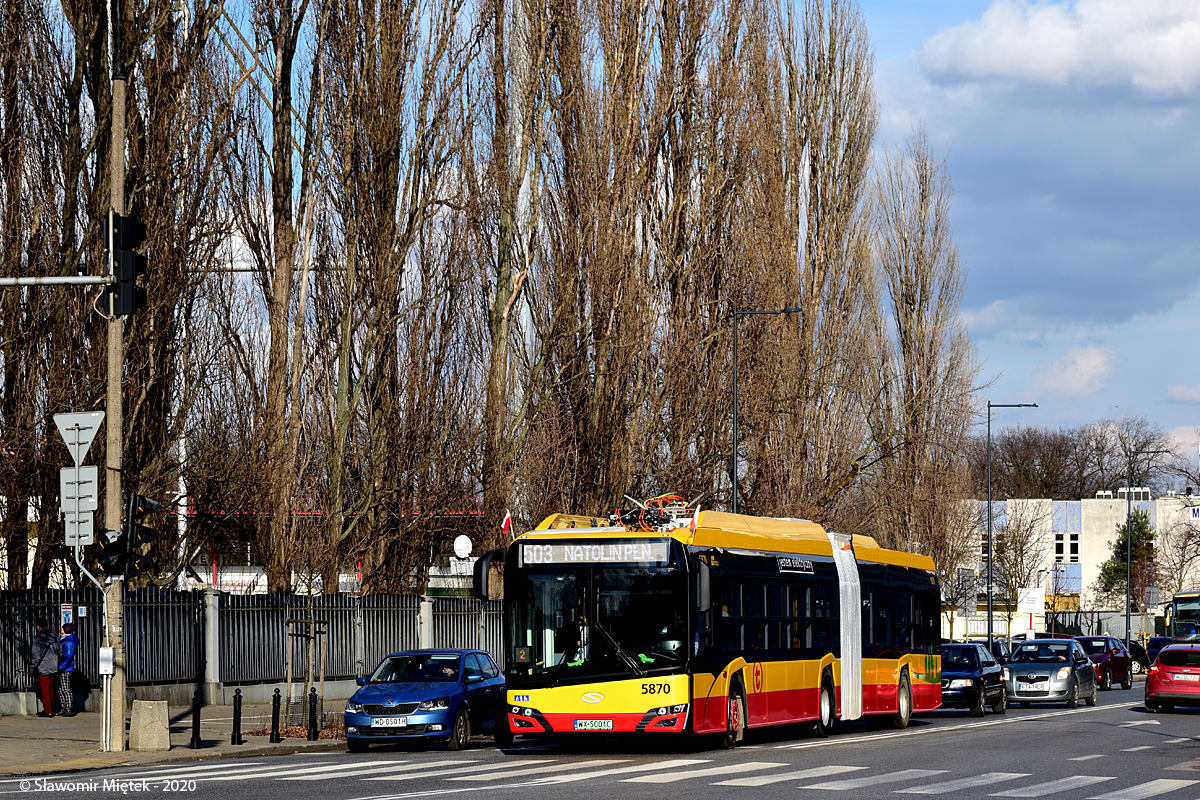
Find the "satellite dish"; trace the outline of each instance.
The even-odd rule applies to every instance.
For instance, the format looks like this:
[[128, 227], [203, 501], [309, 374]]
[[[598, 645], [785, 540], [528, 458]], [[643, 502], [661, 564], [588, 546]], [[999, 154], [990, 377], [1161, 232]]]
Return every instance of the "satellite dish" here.
[[460, 535], [454, 540], [453, 547], [454, 553], [457, 558], [464, 559], [470, 556], [472, 549], [472, 541], [467, 535]]

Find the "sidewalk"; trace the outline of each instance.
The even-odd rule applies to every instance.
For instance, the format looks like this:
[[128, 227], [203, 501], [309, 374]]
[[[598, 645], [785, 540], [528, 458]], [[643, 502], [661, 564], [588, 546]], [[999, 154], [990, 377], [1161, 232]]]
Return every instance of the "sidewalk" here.
[[21, 776], [123, 766], [134, 766], [205, 759], [288, 754], [297, 752], [341, 750], [345, 748], [344, 739], [326, 739], [310, 742], [305, 739], [303, 730], [287, 729], [294, 735], [278, 744], [270, 744], [268, 735], [248, 735], [248, 731], [270, 726], [270, 705], [247, 705], [243, 707], [242, 732], [245, 745], [231, 745], [233, 706], [206, 706], [201, 713], [201, 749], [190, 749], [192, 724], [190, 707], [169, 708], [171, 750], [154, 752], [102, 752], [101, 744], [102, 713], [85, 712], [70, 718], [12, 715], [0, 717], [0, 776]]

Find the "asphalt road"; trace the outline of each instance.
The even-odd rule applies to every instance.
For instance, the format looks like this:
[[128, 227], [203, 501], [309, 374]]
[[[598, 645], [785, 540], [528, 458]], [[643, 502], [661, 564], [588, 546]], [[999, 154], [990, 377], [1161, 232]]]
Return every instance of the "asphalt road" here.
[[503, 753], [484, 737], [476, 738], [465, 752], [377, 747], [365, 754], [332, 753], [215, 761], [84, 773], [0, 782], [0, 793], [63, 797], [171, 794], [214, 800], [234, 797], [351, 800], [398, 800], [405, 797], [482, 796], [516, 800], [546, 800], [573, 796], [636, 800], [697, 793], [727, 797], [730, 791], [766, 800], [789, 798], [872, 798], [935, 795], [946, 798], [1041, 797], [1068, 800], [1139, 800], [1156, 797], [1181, 800], [1200, 799], [1200, 710], [1161, 714], [1145, 713], [1139, 684], [1134, 690], [1102, 692], [1096, 708], [1032, 707], [977, 719], [955, 710], [915, 717], [907, 730], [897, 731], [867, 722], [840, 725], [829, 739], [816, 739], [807, 728], [780, 728], [749, 735], [743, 746], [723, 751], [713, 742], [659, 738], [590, 740], [564, 749], [549, 741], [521, 740]]

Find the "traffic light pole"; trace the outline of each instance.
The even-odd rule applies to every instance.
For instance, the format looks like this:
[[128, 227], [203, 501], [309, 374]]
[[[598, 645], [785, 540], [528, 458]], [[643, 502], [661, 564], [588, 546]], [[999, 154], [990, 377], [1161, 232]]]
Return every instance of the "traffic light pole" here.
[[[106, 456], [105, 526], [111, 530], [122, 531], [121, 507], [122, 489], [121, 483], [123, 411], [121, 390], [123, 373], [123, 318], [114, 314], [108, 319], [107, 344]], [[106, 750], [125, 751], [125, 650], [123, 642], [123, 603], [124, 579], [118, 576], [112, 579], [106, 589], [106, 640], [113, 653], [113, 672], [106, 687], [103, 740]], [[126, 77], [124, 72], [121, 45], [120, 0], [110, 0], [110, 23], [112, 27], [110, 50], [112, 104], [110, 138], [110, 198], [112, 210], [123, 216], [126, 211], [124, 194], [125, 158]], [[109, 247], [110, 258], [114, 256], [114, 248]], [[110, 237], [114, 227], [109, 224]]]

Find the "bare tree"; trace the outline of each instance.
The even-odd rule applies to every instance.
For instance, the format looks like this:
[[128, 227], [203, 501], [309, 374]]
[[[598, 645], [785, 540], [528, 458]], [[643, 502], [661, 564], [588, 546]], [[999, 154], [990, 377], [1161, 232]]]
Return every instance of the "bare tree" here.
[[1039, 572], [1043, 570], [1050, 553], [1049, 535], [1050, 503], [1043, 501], [1009, 500], [1005, 505], [1005, 513], [998, 525], [993, 524], [993, 537], [995, 549], [993, 556], [994, 596], [1003, 607], [1003, 612], [1010, 626], [1016, 610], [1020, 589], [1040, 586]]

